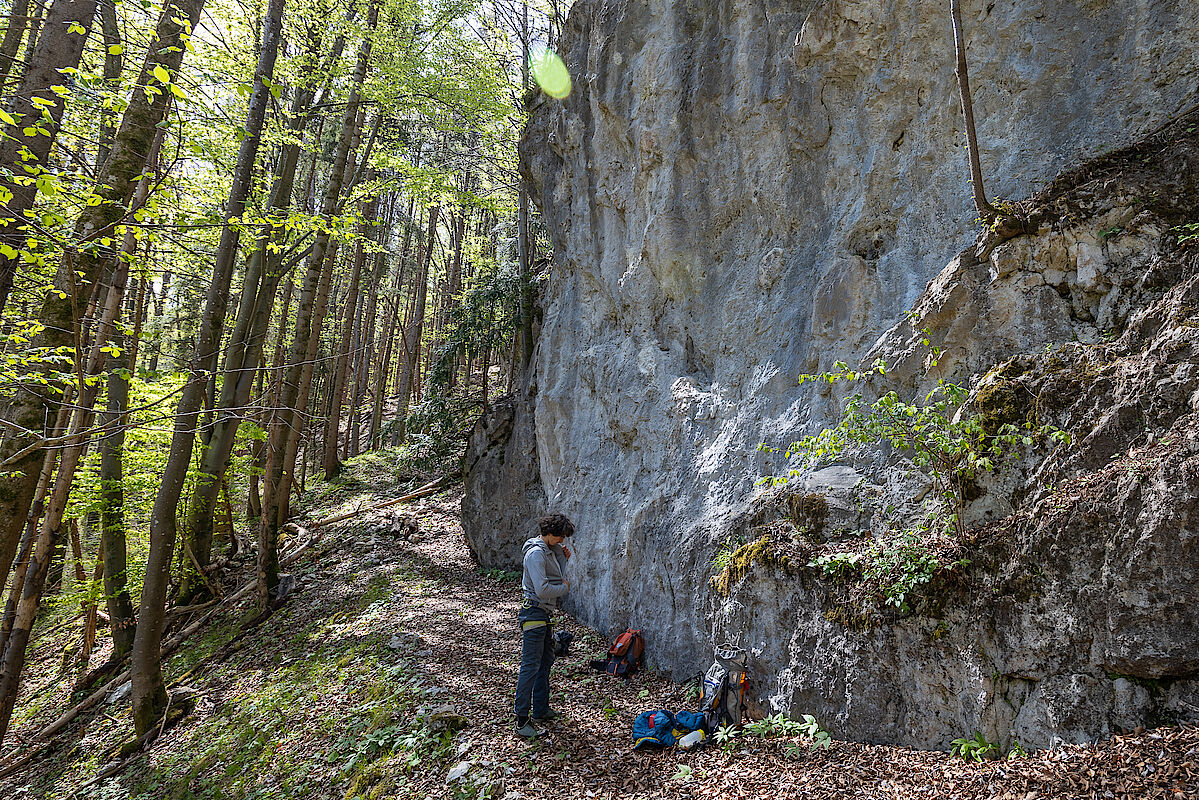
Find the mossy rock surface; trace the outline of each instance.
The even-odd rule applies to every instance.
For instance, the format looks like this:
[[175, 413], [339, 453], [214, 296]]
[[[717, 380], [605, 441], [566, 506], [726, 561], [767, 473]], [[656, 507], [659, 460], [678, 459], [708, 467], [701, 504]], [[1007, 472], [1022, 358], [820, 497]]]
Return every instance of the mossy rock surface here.
[[975, 394], [974, 403], [978, 421], [987, 435], [994, 436], [1006, 424], [1018, 425], [1026, 421], [1032, 412], [1029, 393], [1024, 387], [1010, 380], [1002, 380], [983, 387]]
[[778, 567], [785, 569], [790, 566], [791, 560], [787, 555], [780, 553], [771, 536], [767, 534], [740, 547], [731, 554], [728, 565], [717, 575], [712, 578], [713, 587], [723, 596], [728, 596], [733, 586], [749, 573], [755, 563]]

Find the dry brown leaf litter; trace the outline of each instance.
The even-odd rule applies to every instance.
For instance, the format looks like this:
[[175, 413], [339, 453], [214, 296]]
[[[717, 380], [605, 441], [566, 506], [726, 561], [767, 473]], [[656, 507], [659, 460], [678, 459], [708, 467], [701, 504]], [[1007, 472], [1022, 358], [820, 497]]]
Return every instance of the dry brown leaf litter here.
[[[429, 684], [438, 687], [437, 701], [451, 704], [472, 723], [455, 737], [456, 753], [444, 762], [417, 770], [391, 797], [453, 797], [455, 785], [447, 784], [447, 773], [460, 760], [470, 761], [469, 777], [490, 779], [497, 798], [540, 800], [561, 798], [1001, 798], [1005, 800], [1042, 800], [1048, 798], [1199, 798], [1199, 727], [1165, 728], [1085, 746], [1070, 746], [1010, 762], [966, 763], [942, 753], [836, 741], [828, 751], [787, 750], [799, 740], [745, 740], [730, 754], [711, 744], [696, 751], [633, 752], [630, 727], [637, 712], [652, 708], [694, 708], [686, 689], [655, 672], [636, 676], [629, 684], [591, 671], [585, 662], [602, 656], [608, 640], [564, 617], [560, 622], [577, 635], [570, 656], [555, 663], [552, 704], [565, 715], [543, 739], [531, 744], [513, 735], [510, 702], [519, 662], [519, 634], [514, 623], [520, 584], [484, 576], [473, 562], [459, 523], [456, 496], [417, 505], [423, 535], [419, 544], [363, 531], [363, 520], [329, 531], [322, 563], [305, 578], [286, 618], [266, 624], [235, 658], [237, 670], [217, 669], [208, 679], [197, 715], [210, 713], [227, 697], [254, 686], [278, 659], [303, 659], [306, 652], [283, 654], [273, 648], [307, 614], [329, 614], [380, 572], [393, 576], [380, 633], [414, 642]], [[328, 788], [320, 796], [342, 800], [346, 786], [333, 765], [313, 764]], [[141, 769], [160, 762], [179, 745], [185, 724], [162, 740]], [[315, 696], [306, 702], [309, 721], [345, 699]], [[113, 719], [91, 724], [79, 746], [110, 733], [121, 721]], [[324, 745], [315, 727], [307, 740], [314, 754]], [[388, 516], [382, 514], [372, 524], [385, 529]], [[691, 770], [681, 778], [680, 764]]]

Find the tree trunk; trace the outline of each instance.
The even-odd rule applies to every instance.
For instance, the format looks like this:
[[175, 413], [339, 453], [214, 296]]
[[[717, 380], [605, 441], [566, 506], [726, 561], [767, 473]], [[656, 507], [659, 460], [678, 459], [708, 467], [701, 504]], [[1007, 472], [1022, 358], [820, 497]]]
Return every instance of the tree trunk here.
[[341, 463], [338, 457], [338, 445], [342, 407], [345, 401], [347, 375], [351, 352], [353, 328], [356, 317], [360, 278], [366, 257], [364, 241], [367, 237], [373, 238], [373, 222], [376, 216], [378, 203], [377, 198], [363, 205], [363, 220], [359, 228], [359, 240], [356, 244], [351, 275], [343, 311], [342, 335], [334, 363], [335, 369], [324, 441], [323, 466], [326, 481], [334, 479], [341, 471]]
[[[301, 417], [311, 385], [311, 376], [330, 283], [332, 254], [337, 250], [326, 228], [316, 234], [309, 256], [306, 274], [297, 309], [297, 323], [277, 406], [270, 426], [264, 486], [263, 509], [259, 528], [258, 595], [261, 606], [268, 609], [278, 582], [277, 536], [288, 509], [298, 443], [304, 427]], [[321, 210], [321, 218], [329, 220], [338, 207], [342, 188], [348, 180], [349, 153], [356, 134], [361, 91], [370, 57], [372, 38], [378, 20], [379, 0], [373, 0], [341, 122], [341, 130]]]
[[0, 93], [14, 75], [18, 73], [19, 67], [16, 61], [16, 56], [27, 27], [29, 10], [29, 0], [14, 0], [8, 15], [8, 25], [5, 31], [3, 39], [0, 43]]
[[400, 298], [398, 293], [387, 301], [389, 307], [388, 320], [384, 342], [377, 369], [378, 381], [372, 409], [369, 439], [371, 449], [377, 449], [381, 446], [380, 435], [388, 382], [391, 373], [390, 364], [400, 304]]
[[[78, 397], [70, 430], [71, 440], [61, 451], [59, 468], [34, 547], [33, 555], [3, 659], [3, 674], [0, 678], [0, 743], [6, 732], [17, 697], [25, 660], [25, 651], [42, 597], [49, 568], [55, 552], [61, 548], [63, 518], [76, 471], [90, 443], [87, 435], [94, 415], [93, 406], [101, 384], [97, 379], [105, 362], [104, 348], [117, 321], [124, 299], [129, 261], [125, 256], [136, 248], [136, 240], [131, 229], [124, 238], [123, 251], [116, 259], [111, 283], [96, 325], [95, 336], [85, 370], [77, 387]], [[148, 192], [149, 181], [141, 181], [139, 195]]]
[[[223, 226], [191, 364], [193, 374], [186, 385], [178, 403], [170, 448], [150, 518], [150, 544], [131, 662], [133, 718], [138, 736], [147, 733], [166, 709], [167, 697], [161, 674], [160, 651], [170, 564], [176, 537], [176, 513], [194, 443], [197, 422], [210, 372], [214, 370], [223, 328], [230, 282], [240, 231], [235, 225]], [[260, 140], [261, 129], [270, 93], [262, 78], [272, 77], [280, 34], [283, 0], [272, 0], [263, 22], [263, 49], [260, 54], [245, 124], [246, 136], [241, 143], [228, 200], [222, 216], [227, 220], [241, 217], [244, 212]], [[198, 5], [204, 0], [190, 0]]]
[[[104, 85], [110, 91], [118, 91], [123, 67], [123, 57], [119, 24], [114, 0], [100, 0], [100, 10], [105, 51], [103, 74]], [[113, 124], [114, 115], [111, 109], [103, 108], [101, 113], [98, 135], [95, 169], [98, 173], [110, 154], [112, 140], [116, 130]]]
[[[210, 563], [215, 502], [234, 447], [244, 408], [249, 401], [257, 366], [260, 362], [279, 283], [283, 276], [281, 239], [285, 230], [274, 223], [285, 216], [291, 202], [306, 116], [314, 95], [312, 89], [300, 89], [292, 104], [292, 141], [281, 148], [269, 203], [268, 223], [261, 225], [247, 268], [232, 334], [226, 348], [224, 375], [208, 445], [203, 454], [185, 524], [186, 540], [200, 566], [205, 567]], [[179, 595], [185, 601], [191, 600], [204, 585], [188, 571]], [[319, 37], [308, 42], [308, 53], [314, 57], [319, 50]], [[284, 308], [280, 334], [286, 322], [289, 293]], [[252, 483], [252, 494], [258, 492], [256, 475]]]
[[[16, 543], [23, 528], [36, 483], [40, 451], [38, 445], [45, 420], [54, 418], [58, 405], [56, 367], [46, 363], [42, 367], [50, 385], [32, 385], [7, 407], [4, 415], [10, 429], [26, 433], [8, 435], [0, 446], [0, 460], [8, 471], [0, 474], [0, 578], [6, 577]], [[109, 233], [128, 213], [127, 206], [156, 139], [168, 106], [169, 91], [148, 96], [141, 91], [132, 93], [111, 153], [99, 176], [96, 191], [102, 201], [81, 211], [75, 232], [78, 240], [92, 243]], [[100, 283], [101, 272], [112, 256], [102, 248], [89, 248], [62, 259], [53, 283], [57, 291], [47, 293], [38, 319], [43, 328], [33, 345], [51, 352], [75, 347], [81, 294]], [[155, 38], [163, 45], [150, 51], [139, 77], [139, 84], [146, 85], [155, 80], [153, 70], [158, 66], [173, 74], [181, 64], [185, 50], [181, 35], [186, 25], [193, 30], [205, 0], [177, 0], [159, 20]]]
[[434, 204], [429, 211], [429, 220], [426, 241], [420, 256], [420, 263], [416, 279], [413, 317], [405, 332], [404, 343], [404, 351], [405, 365], [398, 384], [399, 394], [396, 417], [396, 443], [402, 443], [406, 438], [406, 419], [414, 385], [419, 378], [418, 374], [421, 351], [421, 340], [426, 308], [428, 275], [433, 245], [435, 240], [439, 206]]
[[[0, 175], [5, 169], [16, 175], [25, 175], [28, 169], [48, 167], [48, 158], [58, 134], [67, 99], [60, 97], [50, 88], [62, 84], [66, 80], [61, 70], [78, 67], [88, 35], [73, 32], [73, 26], [81, 25], [90, 32], [98, 0], [55, 0], [30, 63], [12, 100], [11, 111], [18, 124], [6, 127], [0, 150]], [[0, 313], [5, 308], [20, 258], [17, 252], [24, 248], [26, 239], [30, 232], [24, 220], [33, 207], [38, 190], [36, 183], [26, 185], [10, 180], [1, 180], [0, 185], [13, 195], [6, 205], [5, 217], [14, 221], [0, 230], [0, 243], [12, 249], [9, 256], [0, 255]], [[35, 103], [35, 99], [50, 105], [42, 109]]]
[[123, 448], [127, 418], [129, 386], [129, 365], [137, 366], [130, 357], [131, 353], [122, 348], [118, 355], [109, 355], [107, 386], [108, 393], [107, 410], [103, 423], [106, 429], [111, 428], [113, 432], [101, 438], [100, 450], [101, 532], [101, 550], [103, 565], [103, 585], [113, 644], [112, 659], [122, 659], [131, 651], [133, 641], [135, 617], [127, 586], [127, 561], [126, 532], [123, 511]]
[[966, 47], [962, 27], [960, 7], [960, 0], [950, 0], [950, 7], [956, 54], [956, 72], [965, 126], [974, 202], [980, 220], [988, 224], [998, 216], [998, 212], [986, 198], [984, 188], [979, 149], [972, 104], [972, 98], [967, 70]]

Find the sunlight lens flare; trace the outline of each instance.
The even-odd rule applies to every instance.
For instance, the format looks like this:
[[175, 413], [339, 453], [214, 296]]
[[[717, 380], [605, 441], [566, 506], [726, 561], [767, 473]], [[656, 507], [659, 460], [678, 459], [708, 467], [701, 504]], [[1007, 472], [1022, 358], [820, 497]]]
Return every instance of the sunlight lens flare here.
[[540, 46], [529, 53], [529, 64], [531, 73], [537, 83], [544, 92], [555, 99], [564, 99], [570, 94], [572, 86], [568, 69], [560, 57], [548, 47]]

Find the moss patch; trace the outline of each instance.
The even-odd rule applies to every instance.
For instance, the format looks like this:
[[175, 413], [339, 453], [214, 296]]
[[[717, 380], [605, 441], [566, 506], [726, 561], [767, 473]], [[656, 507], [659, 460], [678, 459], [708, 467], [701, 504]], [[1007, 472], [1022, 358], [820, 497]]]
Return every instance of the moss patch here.
[[792, 562], [787, 555], [781, 553], [769, 535], [764, 535], [756, 540], [740, 547], [732, 553], [726, 566], [711, 581], [713, 586], [719, 594], [727, 597], [733, 586], [749, 573], [755, 563], [787, 569]]
[[809, 493], [801, 495], [792, 495], [787, 498], [786, 503], [790, 518], [797, 529], [813, 533], [822, 532], [828, 511], [828, 502], [824, 495], [817, 493]]
[[984, 431], [991, 436], [995, 436], [1004, 424], [1019, 424], [1027, 420], [1032, 411], [1027, 402], [1027, 392], [1017, 384], [1005, 379], [986, 386], [979, 390], [974, 399], [977, 418]]

